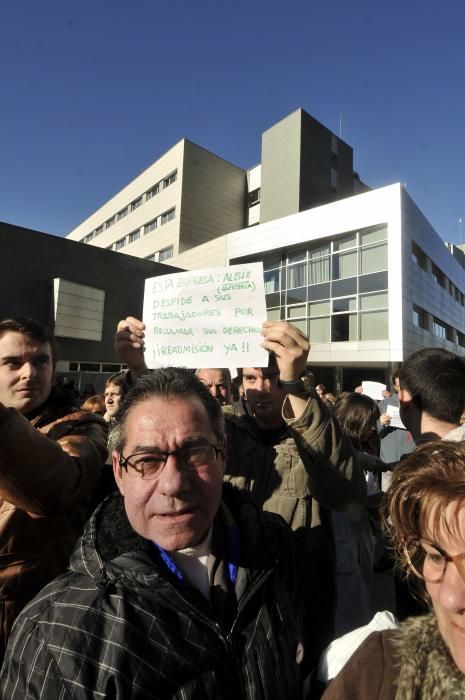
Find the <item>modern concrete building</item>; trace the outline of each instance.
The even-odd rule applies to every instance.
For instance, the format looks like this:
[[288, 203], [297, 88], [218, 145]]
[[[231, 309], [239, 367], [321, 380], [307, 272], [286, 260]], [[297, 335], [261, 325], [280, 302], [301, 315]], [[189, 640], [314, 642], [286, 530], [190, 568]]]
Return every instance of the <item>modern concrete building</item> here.
[[353, 155], [350, 147], [302, 109], [298, 109], [262, 133], [262, 161], [247, 172], [185, 139], [179, 142], [71, 232], [67, 237], [73, 240], [156, 261], [163, 262], [232, 231], [305, 210], [316, 205], [337, 200], [366, 189], [353, 171]]
[[231, 263], [263, 261], [268, 318], [290, 320], [309, 335], [312, 345], [309, 362], [318, 380], [335, 390], [352, 389], [362, 381], [372, 379], [389, 383], [390, 375], [409, 354], [423, 347], [443, 347], [465, 356], [465, 271], [399, 183], [258, 225], [251, 231], [247, 228], [228, 234], [213, 242], [187, 251], [176, 259], [178, 266], [189, 269]]
[[390, 373], [412, 352], [426, 346], [444, 347], [465, 355], [465, 254], [454, 245], [448, 248], [399, 184], [370, 191], [353, 171], [352, 149], [300, 108], [262, 133], [262, 160], [246, 172], [186, 141], [180, 142], [70, 234], [69, 238], [161, 261], [168, 259], [182, 269], [195, 269], [246, 261], [263, 261], [268, 318], [289, 319], [309, 335], [312, 343], [310, 363], [319, 379], [334, 390], [353, 388], [365, 378], [389, 382]]
[[61, 238], [0, 222], [0, 249], [2, 253], [2, 273], [0, 277], [0, 319], [15, 316], [31, 317], [54, 329], [59, 347], [58, 371], [76, 379], [75, 385], [91, 382], [100, 390], [106, 377], [121, 369], [121, 363], [113, 348], [114, 336], [117, 322], [131, 313], [142, 315], [143, 296], [145, 279], [178, 270], [175, 268], [97, 248], [93, 248]]

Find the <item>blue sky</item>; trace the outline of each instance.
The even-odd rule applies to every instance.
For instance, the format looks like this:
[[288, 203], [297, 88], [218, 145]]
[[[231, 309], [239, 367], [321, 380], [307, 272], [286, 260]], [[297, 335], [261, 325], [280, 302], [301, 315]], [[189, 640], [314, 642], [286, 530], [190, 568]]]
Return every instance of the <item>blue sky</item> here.
[[348, 0], [233, 0], [131, 0], [0, 0], [0, 220], [63, 236], [183, 136], [245, 168], [260, 160], [260, 132], [300, 106], [337, 133], [342, 112], [342, 136], [354, 149], [354, 165], [363, 180], [375, 188], [400, 180], [443, 239], [459, 242], [459, 217], [463, 219], [463, 238], [465, 243], [465, 2], [461, 0], [391, 0], [387, 2]]

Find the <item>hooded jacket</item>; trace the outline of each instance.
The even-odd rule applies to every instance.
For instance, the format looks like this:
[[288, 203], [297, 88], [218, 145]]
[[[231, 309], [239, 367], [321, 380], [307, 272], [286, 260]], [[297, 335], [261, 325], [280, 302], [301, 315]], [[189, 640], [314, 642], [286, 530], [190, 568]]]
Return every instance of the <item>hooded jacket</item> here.
[[48, 401], [28, 419], [14, 409], [0, 405], [0, 659], [3, 653], [13, 621], [24, 605], [49, 581], [66, 570], [70, 555], [90, 513], [89, 505], [95, 487], [100, 477], [106, 454], [106, 425], [99, 416], [85, 411], [77, 410], [64, 398], [53, 391]]
[[76, 700], [107, 698], [122, 700], [157, 698], [269, 698], [297, 698], [301, 696], [300, 663], [304, 652], [299, 635], [300, 608], [299, 579], [291, 532], [278, 516], [261, 513], [245, 496], [226, 486], [224, 492], [225, 500], [214, 524], [213, 535], [223, 525], [225, 513], [232, 513], [239, 532], [239, 552], [229, 557], [237, 567], [237, 579], [230, 589], [226, 617], [222, 619], [199, 592], [172, 574], [153, 543], [138, 536], [132, 529], [125, 514], [122, 497], [117, 493], [105, 501], [92, 517], [73, 555], [69, 572], [49, 584], [19, 616], [15, 624], [0, 677], [1, 696], [13, 700], [31, 697], [46, 699], [71, 696]]

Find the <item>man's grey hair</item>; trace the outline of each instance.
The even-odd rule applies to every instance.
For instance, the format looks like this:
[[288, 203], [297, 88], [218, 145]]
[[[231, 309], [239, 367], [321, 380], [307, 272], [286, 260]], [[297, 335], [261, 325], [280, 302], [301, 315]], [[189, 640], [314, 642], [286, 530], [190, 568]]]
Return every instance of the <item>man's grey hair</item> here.
[[[191, 370], [184, 368], [167, 367], [155, 370], [141, 377], [133, 388], [126, 394], [114, 419], [114, 424], [109, 435], [109, 446], [111, 450], [115, 450], [121, 453], [127, 441], [126, 425], [129, 413], [136, 405], [153, 398], [162, 398], [168, 401], [174, 399], [188, 399], [192, 397], [198, 398], [204, 406], [207, 413], [212, 431], [219, 443], [224, 439], [224, 417], [221, 407], [217, 401], [210, 393], [207, 387], [195, 376]], [[169, 412], [168, 404], [165, 411]]]

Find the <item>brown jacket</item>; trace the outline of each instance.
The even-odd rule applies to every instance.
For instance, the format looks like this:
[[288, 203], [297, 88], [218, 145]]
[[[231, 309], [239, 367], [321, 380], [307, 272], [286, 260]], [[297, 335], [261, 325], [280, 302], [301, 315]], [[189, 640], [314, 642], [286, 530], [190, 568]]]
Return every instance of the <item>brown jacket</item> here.
[[402, 623], [398, 629], [372, 633], [356, 651], [341, 671], [329, 685], [321, 700], [451, 700], [465, 697], [465, 675], [459, 670], [451, 657], [439, 631], [435, 614], [430, 614], [422, 617], [413, 617]]
[[69, 413], [69, 406], [54, 403], [52, 398], [44, 406], [43, 410], [30, 421], [15, 410], [0, 404], [0, 659], [3, 653], [12, 624], [22, 607], [49, 581], [66, 570], [72, 549], [89, 515], [89, 505], [106, 457], [106, 425], [102, 418], [94, 414], [80, 410]]

